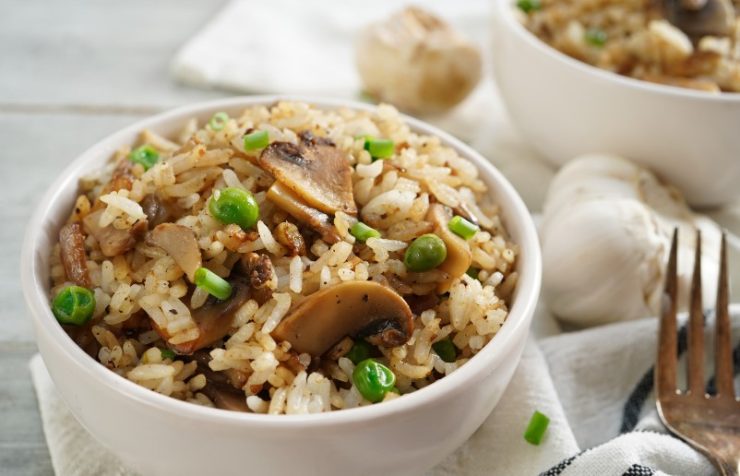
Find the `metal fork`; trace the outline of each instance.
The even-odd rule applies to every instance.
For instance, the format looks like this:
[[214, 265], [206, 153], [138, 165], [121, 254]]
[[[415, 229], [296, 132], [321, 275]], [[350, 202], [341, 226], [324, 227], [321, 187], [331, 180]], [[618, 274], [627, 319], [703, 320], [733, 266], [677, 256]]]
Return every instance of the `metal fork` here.
[[734, 388], [730, 322], [728, 306], [729, 284], [728, 279], [726, 237], [722, 236], [721, 257], [716, 308], [715, 343], [715, 371], [716, 395], [707, 395], [705, 391], [704, 366], [704, 344], [701, 272], [701, 234], [697, 232], [694, 270], [691, 286], [687, 340], [688, 387], [686, 391], [677, 390], [677, 325], [676, 321], [677, 301], [677, 230], [674, 232], [667, 270], [662, 306], [655, 380], [657, 407], [661, 419], [669, 431], [705, 455], [723, 476], [738, 476], [740, 472], [740, 402], [736, 400]]

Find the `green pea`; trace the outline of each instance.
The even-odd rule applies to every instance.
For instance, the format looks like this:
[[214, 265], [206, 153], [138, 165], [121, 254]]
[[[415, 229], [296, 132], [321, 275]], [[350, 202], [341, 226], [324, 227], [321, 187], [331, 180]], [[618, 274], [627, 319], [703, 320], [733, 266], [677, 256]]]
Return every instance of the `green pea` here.
[[95, 299], [93, 293], [89, 290], [83, 287], [73, 285], [65, 288], [56, 296], [52, 302], [52, 311], [56, 318], [61, 324], [78, 325], [82, 325], [89, 321], [93, 314], [95, 309]]
[[176, 356], [176, 354], [173, 350], [169, 349], [160, 349], [162, 360], [169, 359], [173, 360]]
[[364, 398], [373, 403], [383, 400], [386, 394], [394, 388], [396, 379], [395, 375], [389, 368], [373, 359], [365, 359], [356, 366], [352, 375], [353, 383]]
[[355, 365], [359, 364], [362, 361], [370, 357], [373, 349], [372, 345], [363, 340], [356, 340], [353, 346], [350, 350], [345, 356], [351, 360]]
[[455, 362], [457, 355], [457, 349], [456, 347], [449, 337], [432, 344], [432, 348], [437, 355], [444, 361], [450, 363]]
[[246, 190], [230, 187], [222, 190], [210, 198], [208, 207], [211, 215], [220, 221], [227, 224], [236, 224], [244, 229], [248, 229], [255, 225], [259, 217], [259, 207], [253, 195]]
[[410, 244], [405, 253], [404, 260], [405, 265], [410, 271], [417, 272], [427, 271], [437, 267], [446, 259], [447, 253], [446, 247], [444, 241], [435, 234], [426, 234], [417, 238]]

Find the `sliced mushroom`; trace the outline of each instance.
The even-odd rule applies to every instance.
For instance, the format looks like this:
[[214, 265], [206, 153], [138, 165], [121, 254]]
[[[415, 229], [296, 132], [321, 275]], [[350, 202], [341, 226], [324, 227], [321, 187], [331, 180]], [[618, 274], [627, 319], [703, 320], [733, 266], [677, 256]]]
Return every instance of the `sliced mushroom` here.
[[112, 224], [103, 227], [99, 226], [101, 213], [102, 214], [104, 210], [100, 209], [86, 216], [83, 220], [83, 224], [87, 232], [93, 235], [97, 241], [104, 255], [108, 257], [113, 257], [124, 253], [132, 248], [136, 242], [146, 231], [148, 227], [147, 220], [143, 219], [135, 223], [131, 228], [123, 230], [115, 228]]
[[61, 259], [67, 278], [76, 284], [83, 287], [90, 288], [91, 284], [87, 264], [87, 258], [85, 250], [85, 237], [80, 223], [73, 223], [63, 226], [59, 233], [60, 251]]
[[[191, 311], [192, 317], [196, 323], [199, 330], [199, 336], [191, 341], [178, 344], [167, 344], [179, 354], [189, 355], [196, 351], [209, 346], [221, 339], [230, 331], [234, 315], [237, 311], [250, 297], [249, 285], [242, 279], [231, 280], [233, 291], [231, 297], [225, 301], [221, 301], [211, 298], [201, 307]], [[152, 325], [166, 343], [171, 337], [166, 329], [159, 327], [152, 319]]]
[[663, 0], [664, 16], [668, 21], [696, 41], [705, 36], [728, 36], [734, 31], [735, 11], [731, 0]]
[[276, 181], [268, 190], [267, 194], [267, 198], [284, 211], [296, 219], [305, 223], [318, 232], [324, 241], [330, 244], [336, 243], [341, 239], [329, 216], [322, 212], [305, 204], [299, 198], [283, 185]]
[[277, 241], [288, 249], [291, 256], [302, 255], [306, 255], [306, 249], [305, 242], [296, 225], [287, 221], [285, 221], [278, 224], [274, 232], [275, 238]]
[[320, 356], [346, 336], [361, 337], [376, 345], [391, 347], [402, 345], [410, 339], [413, 329], [413, 316], [409, 307], [402, 297], [389, 288], [372, 281], [349, 281], [325, 288], [309, 296], [301, 302], [286, 316], [273, 333], [276, 338], [290, 342], [293, 350], [300, 353], [306, 352], [313, 356]]
[[144, 212], [147, 215], [149, 228], [151, 229], [162, 223], [169, 222], [173, 215], [171, 207], [167, 202], [162, 200], [155, 194], [148, 194], [142, 200], [141, 205]]
[[217, 372], [212, 370], [208, 364], [211, 359], [210, 355], [205, 351], [195, 351], [192, 356], [192, 360], [196, 361], [198, 365], [198, 373], [205, 374], [207, 385], [201, 390], [205, 395], [209, 397], [216, 407], [222, 409], [245, 412], [248, 411], [245, 395], [241, 388], [246, 382], [246, 374], [236, 369], [228, 369], [224, 371]]
[[[99, 194], [101, 196], [114, 191], [118, 191], [124, 189], [131, 190], [135, 177], [132, 171], [133, 163], [125, 158], [118, 161], [110, 179], [106, 184], [104, 184]], [[105, 207], [105, 204], [98, 199], [96, 199], [93, 206], [93, 210], [97, 210]]]
[[352, 190], [351, 167], [345, 153], [339, 149], [329, 140], [315, 137], [308, 132], [300, 133], [300, 141], [298, 145], [286, 142], [276, 142], [267, 147], [258, 158], [259, 165], [274, 176], [276, 180], [284, 185], [308, 205], [329, 214], [341, 211], [353, 215], [358, 213]]
[[196, 270], [202, 266], [202, 259], [200, 250], [193, 231], [185, 226], [172, 223], [163, 223], [156, 226], [147, 238], [147, 242], [163, 249], [172, 257], [177, 264], [186, 274], [191, 282], [194, 282], [194, 277]]
[[472, 262], [472, 253], [468, 244], [466, 241], [449, 230], [448, 223], [451, 218], [442, 204], [436, 203], [430, 206], [427, 216], [427, 220], [431, 221], [434, 225], [434, 233], [440, 237], [445, 243], [447, 250], [447, 256], [445, 260], [438, 268], [448, 274], [448, 278], [444, 281], [439, 283], [437, 290], [440, 294], [448, 291], [453, 281], [464, 274], [469, 268]]

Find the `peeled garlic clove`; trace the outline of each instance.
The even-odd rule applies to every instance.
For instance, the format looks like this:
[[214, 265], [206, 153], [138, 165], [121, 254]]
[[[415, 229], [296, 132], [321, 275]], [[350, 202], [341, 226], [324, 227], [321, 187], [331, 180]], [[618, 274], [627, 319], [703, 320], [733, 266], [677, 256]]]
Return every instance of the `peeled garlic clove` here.
[[384, 21], [369, 25], [360, 35], [356, 44], [356, 62], [365, 88], [371, 95], [384, 102], [388, 102], [406, 111], [420, 113], [429, 113], [445, 111], [463, 100], [480, 80], [482, 66], [481, 55], [476, 47], [439, 18], [418, 7], [408, 7]]
[[570, 162], [555, 177], [548, 192], [541, 229], [543, 252], [543, 293], [549, 309], [562, 320], [581, 327], [658, 315], [666, 263], [674, 227], [679, 227], [679, 292], [681, 305], [685, 306], [691, 281], [696, 227], [702, 230], [703, 252], [703, 285], [707, 303], [715, 296], [720, 231], [716, 223], [691, 211], [676, 190], [663, 184], [649, 171], [619, 157], [604, 155], [588, 155]]

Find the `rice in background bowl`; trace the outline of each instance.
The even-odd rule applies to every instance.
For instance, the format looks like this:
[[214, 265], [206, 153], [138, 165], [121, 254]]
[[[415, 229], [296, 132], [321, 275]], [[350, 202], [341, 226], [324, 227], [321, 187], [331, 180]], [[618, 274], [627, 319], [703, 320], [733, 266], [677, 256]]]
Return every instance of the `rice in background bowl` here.
[[[189, 474], [214, 469], [234, 475], [242, 460], [249, 459], [253, 468], [271, 472], [302, 471], [317, 474], [342, 474], [349, 465], [361, 471], [381, 470], [391, 474], [411, 474], [433, 465], [458, 446], [476, 429], [498, 400], [519, 359], [539, 288], [540, 262], [535, 230], [524, 205], [501, 175], [467, 147], [447, 135], [413, 119], [405, 118], [413, 130], [435, 135], [477, 166], [514, 240], [523, 248], [517, 263], [518, 280], [509, 316], [492, 344], [484, 347], [478, 356], [432, 386], [380, 405], [318, 415], [293, 415], [274, 417], [216, 410], [175, 400], [137, 386], [94, 363], [65, 335], [49, 312], [46, 291], [49, 250], [58, 230], [65, 221], [75, 194], [76, 178], [104, 162], [119, 146], [133, 143], [140, 129], [149, 128], [164, 136], [173, 136], [189, 116], [196, 115], [202, 122], [221, 109], [234, 116], [247, 105], [272, 103], [276, 98], [239, 98], [185, 108], [142, 122], [108, 138], [88, 151], [63, 174], [31, 221], [23, 261], [24, 286], [36, 327], [39, 346], [53, 380], [79, 420], [101, 441], [129, 465], [148, 474], [171, 474], [172, 470]], [[314, 101], [324, 108], [348, 105], [353, 109], [372, 110], [369, 106], [329, 101]], [[331, 458], [326, 458], [326, 444], [333, 448]], [[213, 458], [199, 457], [205, 447]], [[291, 458], [283, 457], [285, 447], [290, 448]], [[148, 438], [139, 437], [144, 426]], [[158, 441], [156, 448], [146, 441]], [[440, 430], [447, 438], [438, 438]]]

